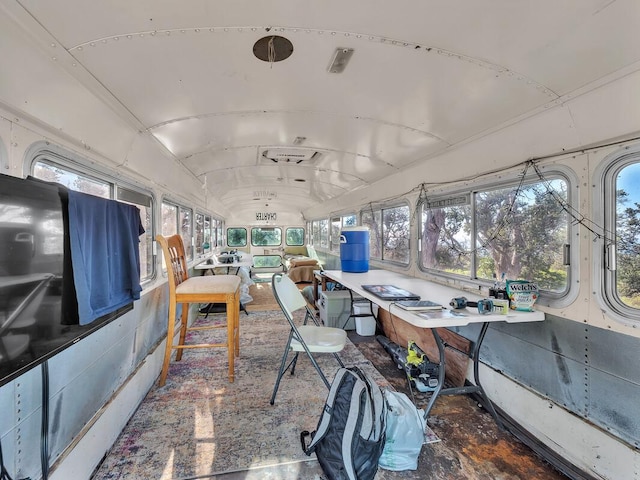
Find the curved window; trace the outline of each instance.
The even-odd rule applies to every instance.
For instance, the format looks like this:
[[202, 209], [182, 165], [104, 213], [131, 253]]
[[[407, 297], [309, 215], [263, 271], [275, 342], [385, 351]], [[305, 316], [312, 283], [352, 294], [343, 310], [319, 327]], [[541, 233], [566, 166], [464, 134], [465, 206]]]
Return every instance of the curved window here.
[[568, 246], [570, 219], [568, 211], [568, 181], [558, 176], [550, 179], [545, 178], [487, 189], [431, 201], [422, 206], [420, 264], [421, 268], [477, 279], [496, 282], [508, 279], [527, 279], [536, 282], [540, 289], [557, 294], [567, 292], [569, 283]]
[[640, 153], [625, 157], [614, 163], [607, 174], [605, 188], [605, 197], [609, 206], [605, 212], [608, 234], [605, 234], [606, 262], [607, 266], [606, 279], [606, 294], [613, 303], [621, 304], [625, 310], [634, 309], [637, 316], [640, 307], [640, 190], [637, 186], [640, 182]]

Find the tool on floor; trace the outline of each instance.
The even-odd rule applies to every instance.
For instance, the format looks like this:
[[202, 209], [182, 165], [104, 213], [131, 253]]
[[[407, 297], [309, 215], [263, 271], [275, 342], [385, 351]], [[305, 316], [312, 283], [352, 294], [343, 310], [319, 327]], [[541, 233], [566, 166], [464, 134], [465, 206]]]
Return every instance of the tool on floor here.
[[429, 361], [426, 355], [413, 341], [409, 341], [408, 350], [396, 344], [383, 335], [377, 335], [376, 339], [390, 355], [399, 369], [404, 369], [412, 387], [414, 387], [421, 392], [429, 392], [435, 390], [438, 384], [439, 365]]

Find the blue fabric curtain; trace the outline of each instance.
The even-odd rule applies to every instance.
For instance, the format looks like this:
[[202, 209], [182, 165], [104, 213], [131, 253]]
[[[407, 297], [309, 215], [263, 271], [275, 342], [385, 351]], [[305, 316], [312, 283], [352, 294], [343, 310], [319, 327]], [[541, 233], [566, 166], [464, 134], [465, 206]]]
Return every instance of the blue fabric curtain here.
[[69, 234], [80, 325], [85, 325], [140, 298], [141, 287], [140, 281], [139, 236], [145, 232], [141, 222], [139, 209], [134, 206], [69, 190]]

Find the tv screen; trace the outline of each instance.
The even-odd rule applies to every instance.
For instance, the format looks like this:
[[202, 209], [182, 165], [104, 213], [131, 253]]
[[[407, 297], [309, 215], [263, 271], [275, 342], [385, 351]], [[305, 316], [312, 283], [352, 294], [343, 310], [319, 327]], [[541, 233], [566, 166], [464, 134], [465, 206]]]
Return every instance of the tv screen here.
[[124, 309], [86, 326], [80, 326], [78, 320], [77, 303], [69, 261], [67, 238], [63, 216], [67, 214], [63, 204], [64, 195], [58, 186], [34, 180], [0, 175], [0, 386], [15, 378], [118, 316]]

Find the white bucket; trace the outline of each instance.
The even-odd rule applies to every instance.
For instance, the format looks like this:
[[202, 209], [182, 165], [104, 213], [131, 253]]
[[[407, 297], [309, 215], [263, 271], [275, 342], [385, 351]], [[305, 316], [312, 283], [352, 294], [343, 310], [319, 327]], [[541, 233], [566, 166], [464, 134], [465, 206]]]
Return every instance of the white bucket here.
[[356, 329], [356, 333], [361, 336], [371, 336], [375, 335], [376, 323], [374, 317], [370, 316], [366, 317], [356, 317], [355, 320]]

